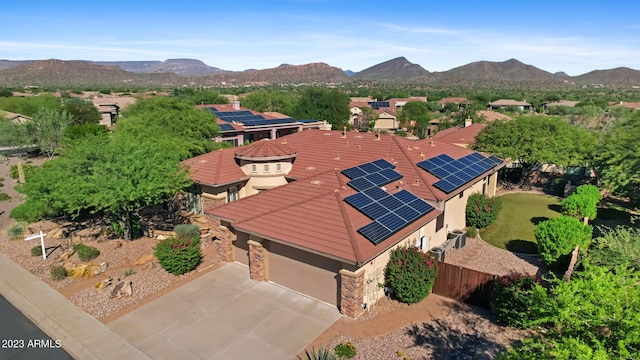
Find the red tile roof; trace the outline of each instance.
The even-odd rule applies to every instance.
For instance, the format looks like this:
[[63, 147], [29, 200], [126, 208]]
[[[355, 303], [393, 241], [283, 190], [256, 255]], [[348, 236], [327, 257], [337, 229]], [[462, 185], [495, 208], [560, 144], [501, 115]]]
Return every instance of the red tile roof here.
[[[394, 164], [403, 178], [384, 186], [391, 193], [404, 188], [419, 197], [429, 201], [445, 200], [456, 195], [461, 189], [448, 195], [432, 185], [440, 179], [416, 166], [420, 161], [445, 153], [454, 158], [461, 158], [473, 151], [432, 139], [412, 140], [393, 135], [381, 135], [379, 139], [372, 133], [347, 132], [345, 137], [340, 131], [307, 130], [263, 143], [268, 144], [276, 143], [297, 152], [293, 167], [288, 177], [297, 180], [285, 185], [208, 210], [208, 214], [231, 222], [233, 227], [245, 232], [344, 261], [361, 264], [369, 260], [438, 215], [439, 211], [435, 210], [413, 223], [376, 246], [356, 231], [372, 221], [342, 199], [356, 192], [345, 184], [350, 180], [340, 170], [378, 159], [384, 159]], [[255, 144], [246, 147], [223, 149], [188, 160], [195, 181], [207, 184], [228, 183], [235, 177], [239, 180], [245, 177], [234, 160], [236, 152], [259, 146]]]
[[456, 127], [450, 128], [440, 131], [433, 136], [433, 140], [434, 139], [451, 144], [462, 145], [468, 145], [474, 142], [476, 137], [482, 129], [486, 128], [486, 124], [477, 123], [466, 127]]
[[288, 159], [294, 157], [297, 152], [293, 149], [284, 145], [278, 140], [263, 139], [249, 145], [236, 148], [235, 155], [236, 158], [247, 160], [259, 160], [263, 161]]
[[459, 104], [470, 103], [470, 102], [467, 98], [461, 97], [451, 97], [449, 98], [444, 98], [438, 101], [438, 104], [442, 106], [446, 105], [446, 103], [452, 103]]

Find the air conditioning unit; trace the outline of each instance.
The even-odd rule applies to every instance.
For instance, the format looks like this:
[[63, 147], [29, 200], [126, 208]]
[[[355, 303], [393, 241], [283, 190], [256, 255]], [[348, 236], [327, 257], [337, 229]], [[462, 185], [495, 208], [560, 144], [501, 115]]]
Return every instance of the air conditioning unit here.
[[429, 251], [430, 255], [436, 259], [440, 262], [444, 262], [445, 260], [445, 249], [441, 247], [435, 247]]
[[465, 246], [466, 245], [467, 231], [465, 230], [460, 229], [456, 229], [451, 232], [451, 234], [456, 234], [454, 235], [458, 238], [457, 239], [455, 246], [457, 248], [461, 248]]

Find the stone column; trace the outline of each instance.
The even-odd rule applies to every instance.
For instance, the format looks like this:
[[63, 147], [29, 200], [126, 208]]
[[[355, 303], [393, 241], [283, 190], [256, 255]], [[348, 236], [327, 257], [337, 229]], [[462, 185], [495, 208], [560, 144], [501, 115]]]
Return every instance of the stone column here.
[[274, 128], [272, 129], [271, 130], [271, 135], [270, 133], [271, 140], [275, 140], [276, 138], [277, 132], [276, 134], [276, 129]]
[[253, 240], [248, 240], [249, 252], [249, 259], [250, 275], [251, 279], [259, 281], [268, 281], [268, 253], [262, 244], [258, 242]]
[[341, 276], [341, 298], [340, 309], [341, 313], [352, 318], [356, 318], [364, 312], [362, 305], [364, 303], [365, 285], [364, 278], [365, 272], [363, 268], [355, 272], [350, 271], [342, 268], [339, 272]]
[[230, 262], [234, 262], [234, 251], [233, 242], [236, 238], [236, 235], [232, 233], [229, 229], [223, 226], [219, 226], [220, 232], [219, 238], [213, 241], [216, 247], [216, 252], [218, 257], [221, 261]]

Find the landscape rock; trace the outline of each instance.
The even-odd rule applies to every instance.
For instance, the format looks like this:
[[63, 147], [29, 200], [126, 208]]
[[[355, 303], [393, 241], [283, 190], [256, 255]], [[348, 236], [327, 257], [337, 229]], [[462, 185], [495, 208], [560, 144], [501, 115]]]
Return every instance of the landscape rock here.
[[115, 242], [114, 247], [116, 249], [122, 247], [123, 243], [123, 242], [119, 240]]
[[130, 281], [124, 282], [124, 281], [115, 285], [109, 296], [110, 298], [115, 299], [119, 299], [124, 297], [128, 297], [132, 296], [133, 293], [132, 288], [132, 282]]
[[77, 266], [76, 265], [76, 264], [72, 262], [68, 261], [66, 262], [64, 262], [62, 266], [66, 269], [68, 273], [70, 271]]
[[91, 266], [92, 273], [95, 275], [98, 275], [103, 273], [106, 271], [108, 264], [105, 262], [103, 262], [99, 264], [95, 264]]
[[54, 239], [62, 239], [64, 236], [65, 238], [64, 230], [61, 228], [54, 228], [47, 233], [47, 236]]
[[60, 253], [59, 260], [64, 261], [69, 259], [75, 252], [73, 249], [74, 248], [67, 248], [66, 250], [65, 248], [61, 254]]
[[139, 266], [143, 265], [154, 260], [154, 255], [152, 254], [146, 254], [144, 255], [143, 255], [136, 261], [134, 265]]
[[103, 280], [99, 283], [98, 282], [97, 288], [100, 290], [102, 290], [112, 284], [113, 280], [112, 278], [108, 277], [107, 278]]

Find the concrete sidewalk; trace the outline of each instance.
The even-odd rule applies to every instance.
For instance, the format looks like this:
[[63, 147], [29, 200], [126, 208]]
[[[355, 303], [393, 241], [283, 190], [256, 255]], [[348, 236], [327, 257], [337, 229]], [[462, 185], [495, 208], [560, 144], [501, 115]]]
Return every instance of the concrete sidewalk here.
[[58, 292], [0, 252], [0, 293], [11, 303], [48, 335], [53, 340], [60, 340], [62, 346], [74, 359], [111, 359], [115, 360], [128, 359], [149, 359], [149, 357], [90, 315], [75, 306], [71, 302]]

